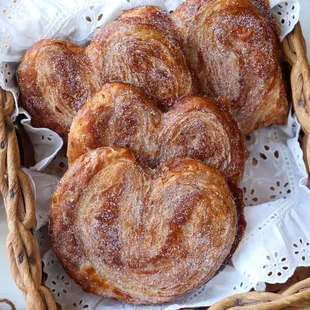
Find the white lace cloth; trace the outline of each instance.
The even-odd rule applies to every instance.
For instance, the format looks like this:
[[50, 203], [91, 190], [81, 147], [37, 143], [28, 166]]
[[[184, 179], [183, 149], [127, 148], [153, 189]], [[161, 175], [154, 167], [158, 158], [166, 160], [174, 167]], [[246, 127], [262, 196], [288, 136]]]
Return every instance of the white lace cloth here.
[[[58, 181], [58, 177], [37, 172], [45, 169], [45, 173], [64, 168], [63, 156], [53, 159], [63, 145], [59, 136], [50, 130], [33, 128], [30, 124], [30, 116], [24, 111], [17, 107], [14, 117], [19, 113], [25, 116], [23, 123], [34, 145], [36, 160], [36, 165], [25, 172], [32, 177], [36, 195], [37, 231], [35, 232], [43, 259], [47, 279], [46, 283], [51, 290], [57, 302], [65, 309], [178, 309], [182, 307], [190, 307], [207, 306], [229, 295], [248, 291], [253, 287], [258, 290], [265, 290], [265, 283], [284, 283], [291, 276], [297, 266], [310, 266], [310, 191], [305, 187], [307, 175], [298, 140], [300, 126], [294, 117], [289, 117], [287, 126], [283, 127], [274, 126], [257, 131], [247, 137], [247, 143], [250, 154], [241, 186], [244, 192], [244, 198], [246, 206], [245, 213], [248, 225], [243, 239], [230, 264], [208, 283], [197, 290], [173, 303], [160, 306], [136, 307], [83, 292], [80, 287], [69, 278], [53, 254], [48, 241], [48, 212], [52, 192]], [[172, 12], [182, 0], [83, 0], [51, 0], [47, 1], [37, 0], [1, 0], [0, 16], [0, 85], [5, 89], [12, 91], [16, 100], [19, 94], [15, 79], [16, 67], [26, 49], [39, 40], [46, 37], [54, 37], [68, 39], [81, 45], [88, 43], [93, 33], [94, 29], [117, 17], [123, 9], [143, 4], [158, 5]], [[280, 26], [282, 38], [291, 31], [298, 20], [300, 7], [297, 0], [285, 1], [271, 0], [271, 9]]]

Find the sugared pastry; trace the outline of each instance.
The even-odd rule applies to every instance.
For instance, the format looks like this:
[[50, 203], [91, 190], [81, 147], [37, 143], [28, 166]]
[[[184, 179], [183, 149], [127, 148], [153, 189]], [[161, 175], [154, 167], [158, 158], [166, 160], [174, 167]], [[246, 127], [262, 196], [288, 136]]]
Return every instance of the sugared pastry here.
[[190, 159], [171, 159], [155, 170], [141, 167], [128, 149], [115, 147], [113, 148], [100, 148], [83, 155], [71, 166], [60, 182], [53, 196], [50, 214], [50, 236], [53, 250], [68, 274], [86, 291], [102, 296], [113, 297], [134, 304], [153, 304], [171, 301], [207, 282], [218, 271], [234, 249], [244, 228], [244, 223], [241, 219], [242, 201], [238, 194], [234, 196], [221, 173], [217, 170], [198, 161]]
[[177, 98], [186, 94], [192, 90], [192, 79], [184, 56], [181, 50], [179, 40], [171, 19], [169, 15], [163, 10], [157, 7], [151, 6], [143, 6], [127, 11], [116, 20], [102, 27], [96, 32], [92, 41], [85, 51], [92, 62], [96, 75], [102, 86], [107, 82], [126, 82], [142, 88], [153, 101], [160, 107], [165, 110], [172, 105]]
[[263, 0], [187, 0], [181, 4], [172, 16], [176, 26], [179, 31], [183, 48], [189, 63], [197, 78], [201, 92], [212, 97], [225, 96], [232, 101], [232, 113], [241, 126], [242, 131], [246, 134], [256, 129], [273, 124], [285, 124], [288, 112], [288, 105], [283, 82], [279, 58], [280, 53], [278, 36], [275, 25], [268, 8]]
[[158, 146], [158, 133], [161, 122], [162, 113], [147, 97], [142, 90], [129, 84], [117, 83], [111, 83], [105, 85], [101, 91], [97, 93], [82, 107], [73, 120], [69, 136], [67, 155], [70, 164], [74, 162], [78, 157], [93, 149], [104, 146], [120, 146], [130, 148], [141, 161], [153, 168], [156, 164], [156, 158]]
[[31, 122], [34, 127], [46, 127], [56, 132], [66, 139], [68, 134], [73, 117], [79, 108], [95, 93], [99, 86], [95, 79], [93, 79], [93, 71], [89, 61], [82, 48], [67, 41], [48, 39], [44, 39], [32, 46], [25, 54], [18, 68], [17, 73], [21, 96], [22, 104], [32, 118]]
[[164, 114], [163, 120], [162, 129], [159, 135], [159, 150], [158, 157], [160, 162], [163, 162], [169, 158], [178, 157], [190, 157], [201, 161], [222, 171], [228, 180], [238, 185], [243, 177], [245, 162], [248, 157], [248, 152], [246, 148], [244, 138], [239, 128], [237, 123], [230, 113], [230, 105], [228, 100], [224, 98], [220, 98], [215, 101], [203, 96], [193, 95], [188, 95], [177, 102], [170, 111]]
[[188, 157], [199, 160], [219, 169], [225, 174], [226, 178], [238, 185], [243, 175], [245, 162], [248, 155], [245, 145], [243, 136], [236, 122], [228, 111], [229, 107], [227, 100], [221, 99], [214, 101], [198, 95], [189, 95], [177, 101], [169, 112], [163, 113], [149, 100], [142, 90], [128, 84], [116, 83], [105, 84], [102, 90], [98, 93], [85, 104], [74, 118], [70, 132], [67, 152], [69, 163], [73, 163], [79, 156], [93, 149], [104, 146], [118, 146], [129, 147], [135, 154], [139, 161], [148, 165], [153, 168], [170, 158], [177, 157]]

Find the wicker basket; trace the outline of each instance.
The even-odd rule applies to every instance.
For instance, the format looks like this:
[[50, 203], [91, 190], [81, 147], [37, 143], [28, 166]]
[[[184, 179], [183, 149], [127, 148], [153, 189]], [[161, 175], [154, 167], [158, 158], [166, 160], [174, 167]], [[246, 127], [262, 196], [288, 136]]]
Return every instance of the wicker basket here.
[[[42, 283], [42, 265], [38, 247], [31, 230], [35, 222], [35, 211], [34, 196], [28, 179], [21, 169], [19, 150], [15, 130], [10, 116], [14, 109], [14, 101], [11, 94], [0, 89], [0, 189], [4, 199], [9, 231], [7, 238], [7, 252], [12, 275], [17, 285], [24, 295], [26, 301], [27, 309], [57, 309], [57, 306], [49, 290]], [[283, 43], [284, 54], [291, 67], [291, 88], [294, 108], [303, 130], [303, 145], [305, 160], [308, 171], [310, 166], [310, 71], [307, 59], [306, 46], [302, 33], [300, 24], [297, 24], [293, 32], [289, 34]], [[232, 296], [222, 300], [209, 309], [215, 310], [233, 308], [238, 310], [240, 306], [245, 309], [300, 309], [310, 306], [310, 278], [294, 284], [281, 293], [259, 292], [251, 292]], [[9, 303], [8, 299], [0, 301]]]

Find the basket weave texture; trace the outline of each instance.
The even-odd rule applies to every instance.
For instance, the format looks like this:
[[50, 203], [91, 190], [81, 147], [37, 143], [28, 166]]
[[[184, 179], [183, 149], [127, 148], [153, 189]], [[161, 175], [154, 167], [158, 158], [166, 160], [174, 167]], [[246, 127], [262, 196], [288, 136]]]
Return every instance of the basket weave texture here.
[[[4, 199], [9, 231], [6, 244], [12, 276], [20, 290], [24, 293], [27, 310], [40, 309], [58, 309], [49, 289], [42, 284], [42, 263], [37, 243], [32, 233], [32, 229], [35, 223], [35, 210], [34, 195], [28, 178], [21, 169], [19, 152], [15, 129], [11, 117], [15, 107], [12, 95], [0, 88], [0, 190]], [[303, 141], [304, 159], [309, 173], [310, 161], [310, 70], [307, 58], [306, 45], [299, 22], [293, 31], [286, 38], [283, 42], [283, 49], [285, 57], [291, 66], [291, 89], [294, 109], [304, 133]], [[252, 292], [235, 295], [224, 299], [212, 306], [210, 310], [239, 309], [255, 309], [259, 310], [268, 309], [302, 309], [310, 305], [310, 277], [291, 286], [282, 293]]]

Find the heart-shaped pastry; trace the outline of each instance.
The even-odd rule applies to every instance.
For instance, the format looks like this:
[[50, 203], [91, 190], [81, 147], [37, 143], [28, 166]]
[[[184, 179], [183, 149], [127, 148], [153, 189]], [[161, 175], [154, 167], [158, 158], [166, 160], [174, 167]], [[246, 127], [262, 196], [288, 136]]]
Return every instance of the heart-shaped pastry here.
[[116, 20], [101, 28], [96, 32], [92, 41], [86, 51], [92, 62], [96, 75], [102, 86], [108, 82], [126, 82], [142, 88], [151, 99], [158, 105], [165, 110], [174, 103], [176, 99], [192, 91], [192, 78], [189, 70], [179, 42], [179, 37], [170, 17], [163, 9], [153, 6], [143, 6], [127, 11]]
[[192, 90], [192, 78], [178, 40], [178, 36], [168, 14], [162, 9], [151, 6], [145, 6], [126, 11], [119, 19], [104, 26], [97, 31], [91, 43], [86, 50], [67, 41], [53, 40], [41, 40], [27, 51], [22, 60], [17, 72], [23, 107], [28, 111], [32, 118], [32, 124], [37, 127], [47, 127], [58, 133], [66, 140], [73, 117], [77, 111], [94, 92], [99, 89], [108, 81], [120, 81], [127, 82], [143, 88], [156, 104], [165, 109], [173, 104], [176, 99]]
[[32, 125], [39, 127], [46, 127], [52, 129], [66, 139], [73, 117], [78, 110], [99, 88], [99, 84], [93, 77], [93, 71], [90, 63], [82, 48], [67, 41], [49, 39], [45, 39], [38, 42], [27, 51], [23, 58], [19, 67], [17, 73], [23, 107], [28, 111], [32, 118]]
[[51, 243], [55, 253], [69, 275], [87, 291], [98, 295], [112, 297], [135, 304], [163, 303], [174, 299], [208, 281], [221, 267], [234, 248], [244, 230], [244, 223], [242, 219], [242, 200], [240, 190], [234, 196], [221, 173], [217, 170], [198, 161], [190, 159], [171, 159], [156, 170], [141, 167], [129, 149], [116, 147], [112, 148], [100, 148], [83, 155], [70, 167], [60, 182], [54, 194], [50, 214], [50, 233]]
[[106, 85], [80, 109], [73, 121], [69, 136], [68, 149], [67, 153], [70, 164], [74, 162], [79, 156], [93, 149], [104, 146], [120, 146], [127, 147], [133, 150], [138, 160], [153, 168], [170, 158], [177, 157], [188, 157], [202, 161], [221, 170], [229, 180], [238, 185], [243, 175], [245, 162], [247, 158], [247, 153], [243, 137], [236, 122], [227, 110], [219, 106], [224, 104], [224, 100], [218, 100], [217, 104], [208, 98], [196, 95], [189, 95], [179, 100], [168, 113], [163, 113], [149, 100], [142, 90], [129, 84], [111, 83]]
[[245, 135], [256, 129], [273, 124], [285, 124], [288, 112], [288, 104], [282, 76], [280, 61], [280, 43], [275, 30], [276, 26], [270, 12], [270, 8], [265, 5], [266, 1], [258, 0], [189, 0], [183, 2], [172, 15], [181, 37], [181, 42], [189, 64], [194, 71], [198, 81], [201, 92], [209, 96], [225, 96], [232, 101], [232, 113]]

